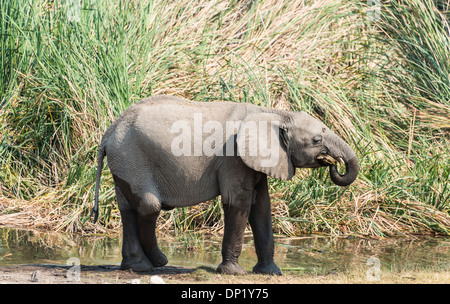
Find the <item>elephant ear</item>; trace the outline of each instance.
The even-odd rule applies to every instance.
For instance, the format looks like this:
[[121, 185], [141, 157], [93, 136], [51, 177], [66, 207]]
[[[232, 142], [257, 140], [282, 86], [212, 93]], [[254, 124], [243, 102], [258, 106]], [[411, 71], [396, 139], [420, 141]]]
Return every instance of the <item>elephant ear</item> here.
[[238, 131], [236, 140], [238, 154], [247, 166], [255, 170], [276, 178], [284, 180], [290, 180], [295, 173], [295, 169], [291, 161], [288, 146], [288, 142], [286, 129], [283, 125], [283, 118], [281, 115], [272, 113], [257, 113], [247, 115], [240, 125]]

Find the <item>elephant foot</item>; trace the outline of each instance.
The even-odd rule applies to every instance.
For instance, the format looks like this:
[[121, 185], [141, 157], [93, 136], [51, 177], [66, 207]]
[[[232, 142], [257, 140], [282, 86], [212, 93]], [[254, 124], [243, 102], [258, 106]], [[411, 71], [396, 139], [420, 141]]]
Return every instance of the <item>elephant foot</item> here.
[[282, 272], [278, 266], [272, 261], [268, 263], [259, 263], [259, 262], [255, 265], [253, 269], [253, 273], [258, 274], [278, 275], [282, 275]]
[[157, 247], [154, 250], [148, 254], [147, 255], [148, 259], [150, 260], [154, 267], [161, 267], [167, 264], [168, 262], [168, 260], [165, 254]]
[[154, 267], [152, 263], [146, 258], [141, 258], [143, 259], [123, 259], [121, 263], [120, 269], [123, 270], [130, 270], [130, 269], [136, 272], [148, 272], [153, 271]]
[[246, 274], [246, 272], [238, 263], [228, 262], [223, 262], [218, 266], [217, 271], [217, 272], [221, 274], [236, 275], [241, 275]]

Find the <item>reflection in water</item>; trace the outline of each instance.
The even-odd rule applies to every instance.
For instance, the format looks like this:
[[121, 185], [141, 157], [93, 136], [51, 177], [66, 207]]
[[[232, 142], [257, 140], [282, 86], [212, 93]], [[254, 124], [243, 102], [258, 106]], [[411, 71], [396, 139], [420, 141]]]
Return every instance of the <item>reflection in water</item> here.
[[56, 233], [49, 233], [31, 230], [25, 230], [4, 228], [0, 228], [0, 265], [29, 264], [61, 264], [65, 265], [67, 260], [71, 257], [76, 257], [80, 258], [82, 264], [88, 265], [101, 264], [113, 264], [120, 263], [121, 258], [120, 255], [121, 242], [118, 238], [102, 237], [85, 237], [78, 235], [68, 235]]
[[372, 257], [379, 260], [381, 266], [387, 270], [398, 271], [412, 269], [425, 269], [445, 271], [450, 271], [450, 240], [443, 238], [435, 238], [429, 237], [409, 239], [392, 239], [372, 240], [356, 238], [325, 238], [321, 238], [301, 239], [295, 240], [287, 238], [286, 241], [278, 240], [279, 244], [278, 248], [283, 246], [289, 246], [289, 250], [284, 250], [284, 268], [294, 268], [299, 267], [304, 269], [304, 271], [316, 273], [327, 273], [335, 271], [342, 271], [349, 270], [353, 268], [365, 268], [364, 265], [368, 265], [368, 261]]
[[[370, 240], [357, 238], [327, 237], [318, 237], [312, 236], [295, 238], [276, 238], [275, 253], [276, 263], [284, 270], [323, 274], [346, 271], [355, 268], [367, 268], [366, 264], [371, 257], [379, 259], [382, 269], [397, 271], [412, 269], [429, 269], [433, 271], [450, 271], [450, 238], [443, 238], [425, 237], [421, 238]], [[121, 258], [121, 237], [100, 237], [57, 234], [26, 230], [0, 228], [0, 265], [29, 264], [65, 264], [70, 257], [76, 257], [80, 259], [82, 265], [95, 265], [120, 264]], [[217, 237], [208, 237], [201, 235], [186, 234], [179, 237], [163, 237], [159, 239], [161, 249], [169, 259], [169, 265], [190, 267], [207, 266], [215, 268], [221, 261], [221, 239]], [[256, 256], [251, 236], [246, 236], [242, 254], [240, 258], [240, 263], [246, 270], [251, 270], [256, 262]]]

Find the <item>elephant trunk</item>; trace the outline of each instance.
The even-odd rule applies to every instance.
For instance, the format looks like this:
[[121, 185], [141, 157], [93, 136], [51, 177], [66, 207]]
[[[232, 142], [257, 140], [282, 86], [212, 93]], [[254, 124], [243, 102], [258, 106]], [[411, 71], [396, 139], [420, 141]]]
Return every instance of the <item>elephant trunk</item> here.
[[346, 171], [343, 175], [339, 173], [335, 164], [330, 165], [330, 177], [333, 182], [337, 185], [342, 186], [347, 186], [351, 184], [356, 178], [358, 174], [359, 170], [359, 166], [358, 159], [355, 153], [350, 146], [341, 139], [337, 135], [333, 134], [330, 143], [327, 147], [330, 152], [331, 156], [345, 164]]
[[359, 166], [357, 157], [355, 157], [347, 161], [344, 161], [346, 168], [346, 173], [342, 175], [338, 172], [336, 165], [331, 165], [330, 168], [330, 177], [331, 179], [336, 185], [341, 186], [347, 186], [351, 184], [356, 178], [358, 174], [359, 170]]

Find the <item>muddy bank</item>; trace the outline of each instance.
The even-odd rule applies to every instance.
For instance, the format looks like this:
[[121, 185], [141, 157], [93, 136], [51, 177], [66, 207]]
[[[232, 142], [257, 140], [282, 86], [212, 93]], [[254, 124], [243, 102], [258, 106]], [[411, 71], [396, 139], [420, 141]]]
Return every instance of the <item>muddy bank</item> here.
[[138, 273], [131, 271], [121, 271], [117, 265], [85, 266], [81, 266], [80, 272], [78, 278], [71, 270], [72, 267], [55, 265], [17, 265], [13, 266], [0, 266], [0, 283], [39, 284], [107, 284], [176, 284], [247, 283], [299, 283], [301, 280], [292, 276], [286, 276], [278, 277], [253, 275], [251, 274], [244, 276], [228, 276], [216, 274], [214, 269], [205, 267], [196, 268], [178, 267], [173, 267], [169, 266], [158, 268], [151, 272]]
[[153, 284], [157, 283], [172, 284], [356, 284], [415, 284], [419, 283], [434, 284], [450, 284], [450, 271], [437, 272], [424, 270], [408, 271], [381, 271], [379, 278], [375, 280], [370, 279], [367, 272], [363, 269], [346, 272], [331, 271], [325, 274], [316, 275], [285, 272], [283, 276], [269, 276], [249, 274], [240, 276], [220, 275], [215, 273], [214, 269], [206, 267], [191, 268], [183, 267], [162, 267], [148, 273], [138, 273], [119, 270], [119, 266], [113, 265], [89, 266], [81, 266], [79, 280], [70, 271], [71, 267], [56, 265], [16, 265], [12, 266], [0, 266], [0, 284]]
[[0, 266], [0, 283], [6, 283], [31, 284], [35, 283], [42, 284], [130, 284], [145, 283], [150, 284], [164, 283], [171, 280], [171, 278], [194, 272], [195, 269], [176, 267], [161, 267], [152, 272], [146, 273], [137, 273], [130, 271], [123, 271], [119, 269], [119, 266], [115, 265], [86, 266], [82, 265], [78, 268], [73, 266], [57, 265], [16, 265], [12, 266]]
[[126, 271], [120, 270], [118, 266], [114, 265], [88, 266], [81, 266], [80, 271], [78, 276], [74, 274], [73, 268], [69, 266], [53, 265], [17, 265], [13, 266], [0, 266], [0, 283], [23, 284], [211, 284], [258, 283], [262, 284], [275, 283], [302, 283], [301, 277], [291, 275], [279, 276], [266, 276], [249, 274], [242, 276], [230, 276], [217, 274], [213, 268], [203, 267], [196, 268], [178, 267], [167, 266], [158, 268], [151, 272], [138, 273], [131, 271]]

